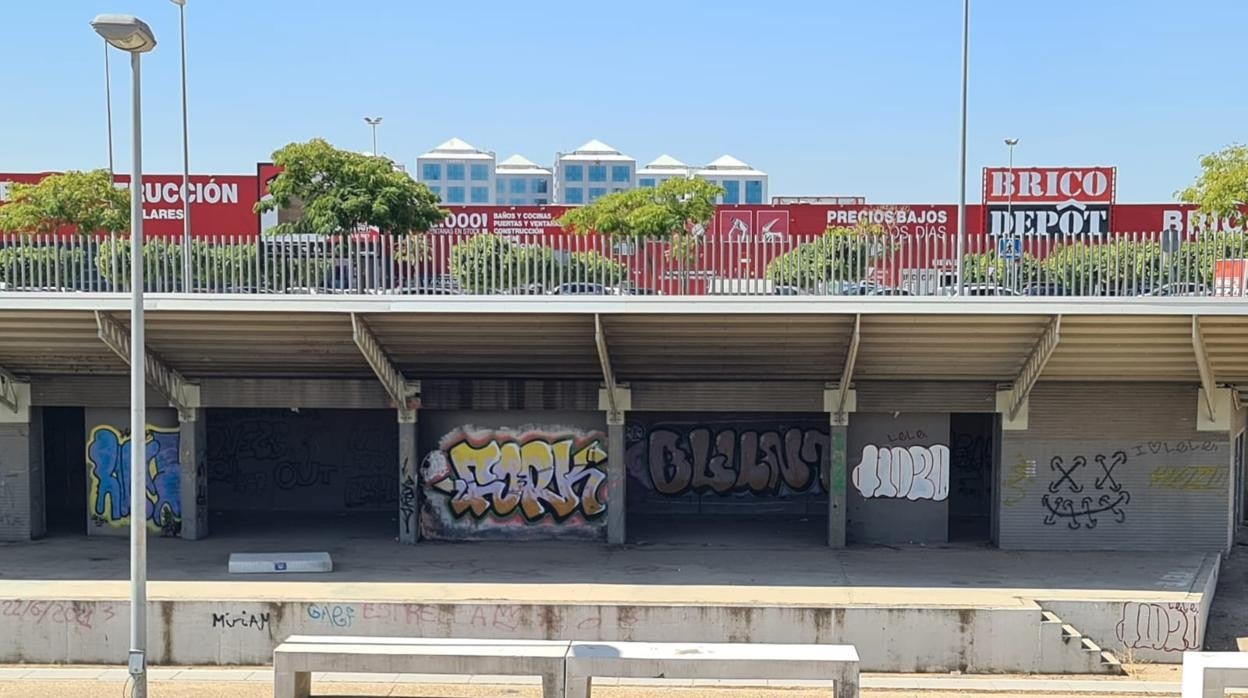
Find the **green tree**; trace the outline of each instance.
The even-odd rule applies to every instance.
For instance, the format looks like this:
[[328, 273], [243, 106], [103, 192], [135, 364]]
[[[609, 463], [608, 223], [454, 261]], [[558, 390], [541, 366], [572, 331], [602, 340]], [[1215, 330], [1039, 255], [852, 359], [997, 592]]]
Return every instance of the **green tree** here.
[[273, 153], [273, 162], [284, 169], [268, 186], [272, 197], [256, 204], [255, 211], [259, 213], [289, 207], [297, 201], [302, 205], [302, 213], [296, 220], [277, 224], [271, 231], [276, 234], [309, 233], [328, 235], [348, 233], [364, 226], [373, 226], [382, 232], [399, 235], [425, 231], [446, 218], [446, 212], [438, 208], [438, 199], [426, 186], [413, 180], [408, 174], [395, 170], [391, 160], [338, 149], [322, 139], [314, 139], [304, 143], [291, 143]]
[[662, 240], [688, 234], [697, 226], [706, 226], [714, 215], [716, 198], [724, 192], [721, 187], [701, 179], [671, 178], [652, 188], [638, 188], [606, 195], [587, 205], [570, 210], [558, 222], [567, 231], [577, 233], [596, 232], [614, 238], [649, 239]]
[[130, 222], [129, 191], [115, 187], [109, 172], [102, 170], [72, 171], [48, 176], [36, 184], [11, 184], [9, 190], [9, 202], [0, 209], [0, 232], [46, 234], [66, 230], [84, 234], [99, 232], [120, 233], [128, 231]]
[[1218, 152], [1203, 156], [1200, 161], [1202, 172], [1190, 186], [1175, 194], [1182, 201], [1198, 205], [1202, 212], [1220, 217], [1238, 216], [1248, 203], [1248, 145], [1233, 144]]

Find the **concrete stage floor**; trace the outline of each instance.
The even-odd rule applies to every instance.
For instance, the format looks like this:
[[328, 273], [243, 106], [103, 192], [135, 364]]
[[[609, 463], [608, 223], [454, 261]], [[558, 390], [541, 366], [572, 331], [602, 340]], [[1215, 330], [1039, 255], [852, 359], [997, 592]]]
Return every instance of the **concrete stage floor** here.
[[[616, 549], [593, 543], [551, 542], [422, 543], [403, 547], [387, 536], [388, 522], [357, 517], [323, 517], [314, 523], [265, 529], [214, 520], [213, 536], [195, 542], [149, 536], [149, 596], [153, 599], [290, 599], [453, 602], [675, 604], [843, 606], [850, 605], [997, 607], [1026, 604], [1038, 599], [1064, 599], [1175, 602], [1196, 601], [1215, 556], [1198, 553], [1010, 552], [979, 545], [928, 547], [853, 547], [835, 551], [822, 546], [808, 522], [798, 534], [786, 536], [770, 528], [750, 527], [751, 535], [684, 531], [666, 537], [680, 542], [627, 545]], [[126, 599], [129, 569], [126, 537], [51, 536], [31, 543], [0, 543], [0, 598]], [[329, 551], [335, 571], [322, 574], [228, 575], [227, 562], [230, 552]]]

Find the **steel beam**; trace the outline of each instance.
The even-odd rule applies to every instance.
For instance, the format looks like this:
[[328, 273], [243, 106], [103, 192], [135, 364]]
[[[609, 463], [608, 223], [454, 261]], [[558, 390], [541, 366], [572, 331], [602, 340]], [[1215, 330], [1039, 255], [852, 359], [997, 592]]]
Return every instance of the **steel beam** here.
[[[193, 413], [199, 406], [197, 386], [189, 381], [176, 370], [171, 367], [155, 352], [145, 347], [145, 377], [147, 384], [153, 387], [167, 399], [170, 405], [178, 409], [180, 416]], [[105, 345], [129, 366], [130, 360], [130, 345], [129, 330], [110, 314], [105, 312], [95, 311], [98, 335]]]
[[1012, 382], [1008, 391], [1006, 417], [1011, 421], [1015, 419], [1060, 342], [1061, 315], [1055, 315], [1050, 321], [1034, 345], [1019, 372]]
[[1205, 405], [1211, 422], [1216, 421], [1216, 404], [1215, 400], [1216, 384], [1215, 378], [1209, 362], [1207, 350], [1199, 320], [1199, 315], [1192, 315], [1192, 342], [1196, 362], [1205, 399]]
[[619, 407], [617, 400], [617, 385], [612, 367], [602, 322], [599, 314], [594, 314], [595, 342], [603, 376], [608, 405], [608, 424], [620, 422], [623, 418], [622, 412]]
[[415, 421], [415, 413], [419, 409], [420, 397], [420, 382], [407, 380], [390, 359], [372, 331], [358, 313], [351, 313], [353, 340], [399, 412], [399, 421], [410, 422]]
[[852, 382], [861, 340], [861, 313], [855, 316], [853, 331], [849, 342], [840, 380], [837, 386], [833, 413], [837, 424], [844, 424], [845, 410], [850, 388]]

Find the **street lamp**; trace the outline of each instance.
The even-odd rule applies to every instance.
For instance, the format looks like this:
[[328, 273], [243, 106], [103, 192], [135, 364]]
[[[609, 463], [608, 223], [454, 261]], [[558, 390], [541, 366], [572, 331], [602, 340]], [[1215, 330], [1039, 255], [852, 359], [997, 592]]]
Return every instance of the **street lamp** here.
[[185, 0], [170, 0], [179, 7], [180, 32], [182, 117], [183, 173], [181, 194], [183, 209], [183, 226], [182, 257], [183, 261], [182, 278], [183, 290], [188, 292], [192, 289], [191, 228], [189, 198], [189, 150], [186, 59], [185, 26]]
[[967, 136], [967, 91], [969, 18], [970, 0], [963, 0], [962, 55], [961, 90], [960, 151], [959, 201], [958, 206], [956, 276], [956, 295], [962, 295], [963, 291], [964, 264], [963, 260], [966, 234], [966, 202]]
[[[1008, 149], [1009, 155], [1007, 172], [1009, 180], [1009, 186], [1007, 190], [1007, 221], [1006, 228], [1003, 232], [1003, 237], [1007, 238], [1011, 250], [1013, 250], [1014, 240], [1018, 236], [1016, 226], [1012, 214], [1012, 196], [1015, 185], [1015, 181], [1013, 175], [1014, 148], [1019, 143], [1019, 138], [1005, 138], [1004, 142]], [[1021, 254], [1020, 259], [1019, 263], [1021, 263]]]
[[130, 383], [131, 396], [130, 455], [130, 556], [131, 570], [129, 671], [134, 681], [133, 698], [147, 698], [147, 679], [145, 661], [146, 631], [146, 507], [147, 496], [146, 451], [144, 322], [143, 317], [142, 194], [141, 89], [140, 54], [153, 50], [157, 42], [148, 25], [132, 15], [102, 14], [91, 21], [92, 28], [112, 47], [130, 53], [133, 85], [132, 102], [132, 146], [130, 259], [131, 271], [131, 302]]
[[377, 127], [382, 121], [382, 117], [364, 117], [364, 121], [371, 127], [372, 133], [372, 153], [374, 157], [379, 156], [377, 149]]

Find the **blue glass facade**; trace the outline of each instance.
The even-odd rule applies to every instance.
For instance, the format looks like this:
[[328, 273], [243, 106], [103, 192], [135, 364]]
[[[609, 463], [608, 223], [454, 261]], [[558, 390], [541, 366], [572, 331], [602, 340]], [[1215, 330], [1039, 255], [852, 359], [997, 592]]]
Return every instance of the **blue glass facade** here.
[[606, 191], [606, 187], [590, 187], [588, 190], [588, 201], [592, 202], [605, 195]]
[[425, 181], [437, 181], [441, 179], [442, 168], [440, 164], [434, 163], [423, 163], [421, 170], [421, 179]]
[[616, 165], [612, 167], [611, 177], [612, 175], [612, 182], [623, 183], [631, 181], [632, 175], [630, 166], [624, 165]]
[[724, 204], [737, 204], [741, 203], [740, 198], [740, 182], [733, 180], [729, 180], [721, 183], [721, 185], [724, 189], [722, 200]]
[[484, 204], [489, 202], [489, 193], [488, 186], [473, 186], [470, 190], [470, 202]]
[[606, 182], [607, 169], [605, 165], [590, 165], [588, 168], [588, 181], [593, 182]]
[[584, 189], [580, 187], [566, 187], [562, 194], [563, 203], [572, 204], [580, 204], [584, 203], [583, 192], [584, 194]]
[[582, 182], [584, 177], [583, 166], [579, 165], [567, 165], [565, 169], [565, 180], [572, 182]]
[[464, 187], [460, 186], [448, 186], [445, 201], [449, 203], [465, 203], [465, 194]]
[[447, 163], [446, 168], [446, 179], [449, 181], [465, 181], [465, 166], [461, 163]]

